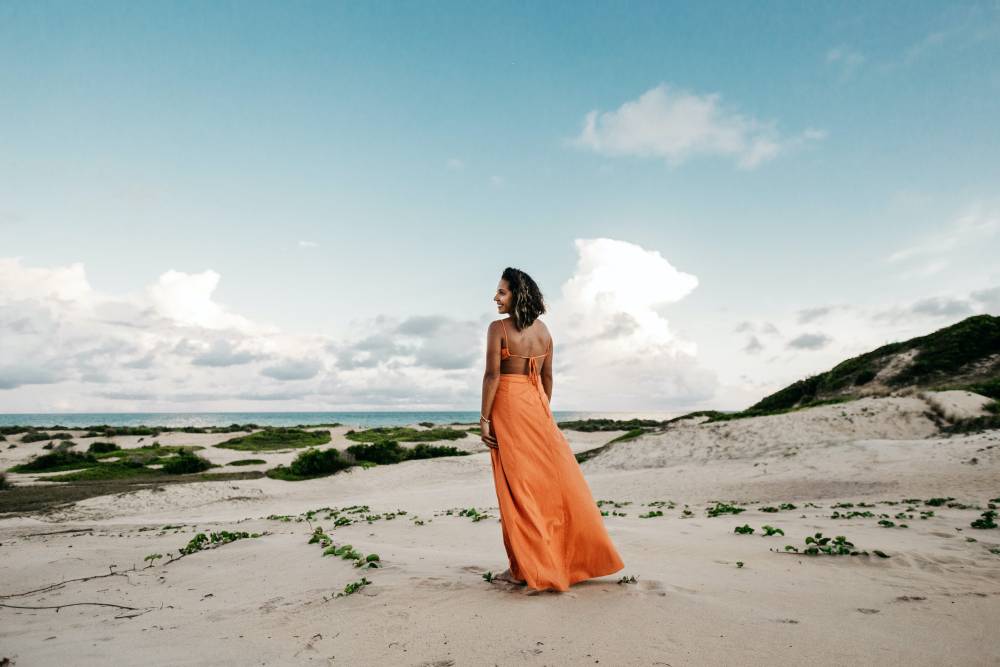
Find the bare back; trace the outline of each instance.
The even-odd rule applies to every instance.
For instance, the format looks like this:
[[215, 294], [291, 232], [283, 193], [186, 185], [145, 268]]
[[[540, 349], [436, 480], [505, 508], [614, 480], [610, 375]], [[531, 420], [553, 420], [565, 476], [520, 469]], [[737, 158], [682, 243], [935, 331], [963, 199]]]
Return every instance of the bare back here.
[[541, 320], [537, 319], [525, 329], [520, 331], [514, 326], [511, 317], [500, 321], [504, 333], [501, 343], [501, 353], [500, 372], [504, 374], [528, 374], [533, 359], [544, 372], [550, 368], [550, 357], [552, 338], [545, 324]]

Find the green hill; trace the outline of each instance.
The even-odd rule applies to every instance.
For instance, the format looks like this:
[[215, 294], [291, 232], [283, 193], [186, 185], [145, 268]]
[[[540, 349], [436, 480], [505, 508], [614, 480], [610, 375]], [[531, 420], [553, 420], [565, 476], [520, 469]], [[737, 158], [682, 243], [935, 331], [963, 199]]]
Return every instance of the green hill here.
[[1000, 317], [977, 315], [924, 336], [882, 346], [872, 351], [844, 361], [827, 371], [796, 382], [766, 397], [743, 412], [741, 416], [765, 414], [823, 403], [854, 399], [867, 395], [885, 395], [906, 387], [937, 390], [965, 389], [1000, 400]]

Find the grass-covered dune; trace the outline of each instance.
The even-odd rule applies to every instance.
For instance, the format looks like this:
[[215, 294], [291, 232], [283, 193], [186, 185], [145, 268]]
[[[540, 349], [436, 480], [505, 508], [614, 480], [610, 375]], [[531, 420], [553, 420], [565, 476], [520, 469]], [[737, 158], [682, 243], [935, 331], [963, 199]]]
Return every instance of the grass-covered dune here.
[[93, 443], [90, 451], [84, 453], [62, 449], [38, 456], [27, 462], [10, 468], [8, 472], [25, 473], [49, 473], [70, 471], [65, 474], [45, 477], [40, 481], [59, 482], [119, 479], [155, 475], [181, 475], [202, 472], [214, 466], [210, 462], [194, 453], [195, 449], [203, 449], [196, 446], [151, 446], [127, 449], [120, 449], [110, 443]]
[[[927, 335], [889, 344], [839, 363], [830, 370], [794, 383], [750, 406], [745, 412], [763, 413], [791, 408], [828, 399], [856, 397], [859, 389], [878, 379], [888, 388], [900, 388], [910, 386], [939, 390], [948, 389], [963, 389], [1000, 399], [1000, 317], [976, 315]], [[913, 358], [908, 362], [898, 360], [902, 352]], [[890, 367], [895, 361], [899, 368]]]
[[296, 448], [314, 447], [331, 442], [331, 434], [327, 431], [309, 431], [297, 428], [267, 428], [255, 433], [230, 439], [215, 445], [215, 447], [243, 451], [269, 451]]
[[[854, 400], [865, 395], [885, 395], [897, 390], [908, 388], [938, 391], [949, 390], [964, 390], [1000, 400], [1000, 316], [976, 315], [929, 334], [904, 341], [887, 344], [869, 352], [843, 361], [827, 371], [798, 381], [766, 397], [743, 411], [729, 413], [709, 410], [694, 412], [675, 418], [669, 422], [705, 415], [711, 422], [783, 413], [799, 409]], [[1000, 418], [981, 418], [976, 427], [1000, 428]]]
[[408, 442], [429, 442], [445, 440], [458, 440], [466, 437], [467, 431], [454, 429], [446, 427], [430, 428], [423, 430], [406, 427], [378, 427], [359, 431], [350, 430], [344, 435], [349, 439], [354, 441], [371, 443], [383, 441]]
[[620, 420], [604, 418], [595, 418], [582, 420], [571, 420], [558, 422], [559, 428], [584, 432], [621, 431], [629, 431], [641, 428], [654, 428], [661, 427], [667, 422], [650, 419], [636, 419]]

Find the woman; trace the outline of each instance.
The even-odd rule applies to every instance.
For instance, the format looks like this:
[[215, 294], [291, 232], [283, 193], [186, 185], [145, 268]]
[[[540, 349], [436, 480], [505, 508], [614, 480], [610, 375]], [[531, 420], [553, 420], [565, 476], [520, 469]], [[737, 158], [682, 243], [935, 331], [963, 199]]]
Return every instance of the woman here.
[[492, 322], [488, 328], [486, 368], [483, 382], [481, 428], [483, 442], [490, 447], [494, 478], [500, 510], [503, 540], [511, 567], [493, 580], [528, 585], [531, 589], [565, 591], [575, 582], [616, 572], [624, 566], [604, 527], [603, 519], [571, 449], [556, 424], [549, 407], [552, 391], [552, 340], [545, 324], [536, 318], [545, 312], [543, 296], [532, 278], [518, 269], [505, 268], [494, 297], [499, 313], [508, 315], [507, 319]]

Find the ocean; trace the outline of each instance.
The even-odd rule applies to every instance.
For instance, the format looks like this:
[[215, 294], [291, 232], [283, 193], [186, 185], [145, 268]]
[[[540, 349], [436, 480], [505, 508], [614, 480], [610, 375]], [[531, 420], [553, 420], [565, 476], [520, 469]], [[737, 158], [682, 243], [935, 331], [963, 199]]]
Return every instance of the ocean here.
[[[29, 426], [38, 427], [61, 426], [76, 428], [98, 425], [125, 426], [158, 426], [177, 427], [190, 426], [201, 427], [251, 423], [265, 426], [290, 426], [338, 422], [350, 427], [367, 428], [382, 426], [400, 426], [422, 422], [432, 422], [436, 424], [463, 423], [479, 423], [479, 411], [375, 411], [371, 412], [211, 412], [165, 413], [0, 413], [0, 426]], [[673, 413], [636, 413], [552, 411], [556, 421], [563, 421], [596, 418], [622, 419], [645, 418], [663, 420], [677, 415]]]

